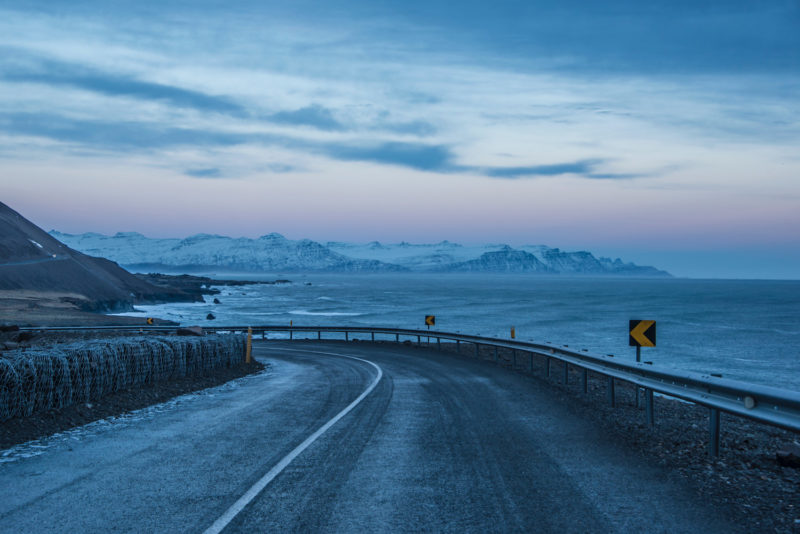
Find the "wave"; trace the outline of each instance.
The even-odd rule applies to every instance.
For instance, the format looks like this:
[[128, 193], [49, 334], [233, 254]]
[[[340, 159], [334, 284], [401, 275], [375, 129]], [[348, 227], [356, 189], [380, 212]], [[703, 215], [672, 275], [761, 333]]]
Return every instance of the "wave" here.
[[287, 312], [291, 315], [317, 316], [356, 316], [365, 315], [362, 313], [335, 312], [312, 312], [304, 310], [294, 310]]

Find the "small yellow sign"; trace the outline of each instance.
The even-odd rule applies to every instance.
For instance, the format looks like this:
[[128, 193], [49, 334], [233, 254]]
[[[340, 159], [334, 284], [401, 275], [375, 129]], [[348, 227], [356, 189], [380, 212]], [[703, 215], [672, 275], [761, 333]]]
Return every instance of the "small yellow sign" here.
[[146, 318], [146, 324], [149, 325], [153, 325], [154, 323], [154, 319], [152, 318]]
[[435, 316], [433, 315], [426, 315], [425, 318], [425, 324], [428, 326], [434, 326], [435, 324]]
[[656, 347], [656, 321], [652, 320], [630, 320], [629, 325], [629, 346], [633, 346]]

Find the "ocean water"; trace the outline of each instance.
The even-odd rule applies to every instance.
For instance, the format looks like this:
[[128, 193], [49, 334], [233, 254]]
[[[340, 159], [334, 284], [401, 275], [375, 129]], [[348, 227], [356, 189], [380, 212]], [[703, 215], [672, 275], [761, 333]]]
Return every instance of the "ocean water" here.
[[[661, 366], [706, 373], [721, 373], [723, 377], [800, 390], [800, 281], [759, 281], [538, 277], [520, 275], [428, 274], [358, 275], [305, 275], [288, 276], [293, 284], [221, 287], [220, 304], [212, 304], [213, 297], [206, 297], [206, 303], [174, 304], [140, 307], [140, 312], [126, 314], [172, 319], [186, 325], [312, 325], [373, 325], [424, 329], [424, 315], [436, 315], [436, 330], [509, 338], [511, 326], [515, 327], [517, 339], [544, 342], [635, 360], [635, 348], [628, 346], [628, 319], [652, 319], [657, 321], [657, 348], [642, 348], [642, 359]], [[205, 318], [210, 311], [217, 317], [212, 322]]]

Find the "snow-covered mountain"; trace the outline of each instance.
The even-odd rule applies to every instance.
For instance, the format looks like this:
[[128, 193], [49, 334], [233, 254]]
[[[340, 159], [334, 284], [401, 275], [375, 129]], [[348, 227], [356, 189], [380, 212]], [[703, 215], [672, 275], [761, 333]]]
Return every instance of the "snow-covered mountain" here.
[[632, 263], [624, 263], [619, 259], [597, 258], [587, 251], [567, 252], [541, 245], [526, 245], [514, 248], [504, 244], [469, 246], [445, 241], [435, 244], [412, 244], [404, 242], [397, 244], [384, 244], [374, 241], [363, 245], [337, 242], [328, 242], [326, 247], [345, 256], [362, 259], [373, 259], [402, 266], [412, 271], [496, 272], [517, 272], [553, 274], [660, 276], [669, 277], [668, 273], [649, 266], [639, 266]]
[[467, 246], [445, 241], [435, 244], [382, 244], [376, 241], [364, 244], [329, 242], [324, 245], [307, 239], [294, 241], [273, 233], [254, 239], [201, 234], [182, 239], [153, 239], [134, 232], [120, 233], [110, 236], [93, 233], [74, 235], [51, 231], [51, 235], [69, 246], [90, 255], [109, 258], [133, 270], [189, 270], [221, 269], [250, 272], [324, 271], [329, 272], [492, 272], [599, 275], [670, 276], [665, 271], [606, 258], [597, 258], [587, 251], [569, 252], [540, 245], [530, 245], [514, 248], [504, 244]]
[[343, 256], [316, 242], [309, 240], [292, 241], [275, 232], [255, 239], [226, 237], [217, 235], [199, 234], [183, 239], [170, 238], [162, 239], [149, 238], [134, 232], [119, 233], [109, 236], [93, 233], [74, 235], [51, 231], [51, 235], [63, 243], [72, 243], [76, 249], [90, 255], [110, 258], [132, 270], [186, 270], [223, 269], [232, 271], [255, 272], [323, 271], [342, 272], [389, 272], [406, 270], [401, 267], [369, 259], [354, 259]]

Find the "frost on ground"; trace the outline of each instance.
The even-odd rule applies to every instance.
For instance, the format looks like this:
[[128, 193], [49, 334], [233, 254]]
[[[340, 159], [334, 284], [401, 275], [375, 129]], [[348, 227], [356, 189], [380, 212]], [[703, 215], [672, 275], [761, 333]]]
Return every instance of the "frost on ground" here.
[[[210, 377], [177, 387], [186, 390], [193, 385], [208, 386], [203, 389], [194, 390], [170, 397], [171, 388], [163, 387], [160, 397], [167, 397], [165, 401], [112, 415], [42, 437], [14, 445], [0, 452], [0, 464], [13, 462], [43, 454], [49, 450], [85, 440], [103, 433], [121, 429], [172, 411], [203, 398], [214, 397], [239, 388], [250, 381], [260, 379], [269, 369], [258, 364], [242, 371], [249, 374], [235, 373], [241, 375], [229, 381], [230, 373], [222, 373], [216, 377]], [[141, 390], [118, 395], [114, 402], [89, 403], [82, 405], [78, 411], [85, 416], [90, 416], [92, 410], [101, 409], [103, 404], [114, 412], [117, 407], [140, 405], [152, 396]], [[63, 423], [68, 425], [71, 414], [61, 413]]]

